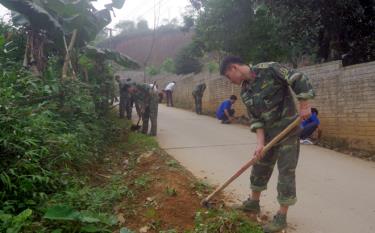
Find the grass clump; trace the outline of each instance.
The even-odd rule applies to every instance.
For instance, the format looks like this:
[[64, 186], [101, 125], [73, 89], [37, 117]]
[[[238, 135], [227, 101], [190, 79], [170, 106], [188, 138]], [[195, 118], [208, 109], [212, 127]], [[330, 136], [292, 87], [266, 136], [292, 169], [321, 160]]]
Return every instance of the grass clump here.
[[263, 232], [260, 226], [250, 221], [246, 216], [242, 215], [236, 211], [219, 209], [217, 210], [211, 210], [207, 211], [197, 212], [195, 216], [195, 225], [194, 229], [190, 233], [214, 232], [221, 233], [263, 233]]

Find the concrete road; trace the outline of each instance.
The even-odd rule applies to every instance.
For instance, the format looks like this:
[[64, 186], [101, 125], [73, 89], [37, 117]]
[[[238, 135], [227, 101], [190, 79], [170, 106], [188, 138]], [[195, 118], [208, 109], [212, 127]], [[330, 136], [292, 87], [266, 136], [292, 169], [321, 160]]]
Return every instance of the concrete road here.
[[[365, 161], [326, 149], [310, 145], [302, 145], [299, 163], [297, 170], [297, 191], [298, 201], [296, 205], [291, 208], [288, 217], [289, 227], [287, 232], [310, 233], [375, 233], [375, 163]], [[212, 117], [204, 116], [199, 116], [191, 112], [174, 108], [169, 108], [159, 104], [158, 131], [157, 138], [161, 147], [174, 157], [184, 166], [199, 178], [206, 179], [210, 184], [220, 185], [247, 161], [255, 148], [256, 142], [255, 135], [251, 133], [248, 127], [240, 125], [224, 125]], [[262, 195], [261, 204], [263, 213], [274, 214], [278, 207], [276, 199], [277, 166], [267, 189]], [[226, 193], [237, 201], [246, 199], [249, 192], [249, 171], [247, 171], [226, 189]]]

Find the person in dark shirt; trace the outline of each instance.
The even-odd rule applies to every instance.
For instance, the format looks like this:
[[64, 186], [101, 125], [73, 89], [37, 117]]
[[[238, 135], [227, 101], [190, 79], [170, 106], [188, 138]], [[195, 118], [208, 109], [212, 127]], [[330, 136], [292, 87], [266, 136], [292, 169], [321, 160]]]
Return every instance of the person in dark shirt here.
[[230, 98], [222, 102], [218, 109], [217, 108], [216, 115], [217, 119], [222, 120], [220, 121], [224, 124], [230, 124], [235, 118], [233, 117], [236, 110], [232, 109], [232, 105], [236, 102], [237, 98], [235, 95], [231, 95]]
[[311, 113], [312, 113], [310, 117], [302, 122], [301, 126], [303, 129], [300, 135], [300, 142], [303, 144], [313, 144], [313, 143], [309, 138], [315, 131], [315, 130], [319, 128], [320, 122], [319, 118], [318, 117], [318, 110], [315, 108], [311, 108]]
[[194, 97], [195, 107], [196, 113], [199, 115], [203, 114], [202, 113], [202, 100], [204, 92], [206, 88], [206, 84], [205, 83], [201, 83], [197, 85], [193, 88], [192, 95]]

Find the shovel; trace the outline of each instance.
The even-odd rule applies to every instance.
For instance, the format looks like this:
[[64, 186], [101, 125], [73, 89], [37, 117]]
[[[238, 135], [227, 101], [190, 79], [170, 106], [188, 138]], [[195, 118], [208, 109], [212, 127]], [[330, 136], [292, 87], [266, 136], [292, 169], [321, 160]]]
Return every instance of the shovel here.
[[[209, 207], [209, 202], [214, 196], [225, 188], [237, 178], [246, 170], [257, 162], [257, 159], [254, 157], [244, 165], [231, 177], [223, 184], [220, 186], [208, 196], [204, 199], [201, 202], [202, 206]], [[299, 117], [295, 120], [281, 132], [270, 141], [263, 149], [261, 155], [262, 156], [268, 152], [275, 144], [279, 142], [290, 132], [295, 128], [300, 125], [300, 119]]]
[[141, 120], [141, 117], [139, 117], [139, 119], [136, 125], [133, 124], [130, 129], [132, 130], [130, 131], [138, 131], [139, 130], [141, 126], [139, 125]]

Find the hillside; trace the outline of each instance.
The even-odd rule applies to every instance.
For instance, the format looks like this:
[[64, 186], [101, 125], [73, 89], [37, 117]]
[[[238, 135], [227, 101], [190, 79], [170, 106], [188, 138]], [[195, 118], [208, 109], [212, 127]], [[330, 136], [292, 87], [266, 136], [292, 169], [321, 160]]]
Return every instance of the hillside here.
[[[150, 58], [150, 65], [158, 66], [167, 58], [173, 58], [180, 49], [190, 43], [192, 39], [193, 34], [192, 32], [186, 33], [182, 32], [178, 29], [169, 29], [171, 30], [156, 31], [155, 42]], [[127, 55], [131, 57], [137, 61], [142, 65], [150, 52], [152, 46], [153, 36], [152, 30], [147, 32], [139, 33], [132, 35], [118, 35], [112, 39], [112, 48], [117, 51]], [[108, 39], [100, 44], [100, 47], [111, 48], [111, 40]]]

